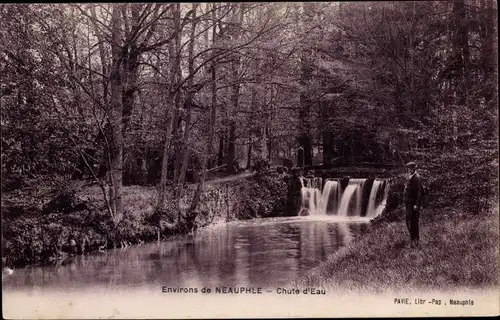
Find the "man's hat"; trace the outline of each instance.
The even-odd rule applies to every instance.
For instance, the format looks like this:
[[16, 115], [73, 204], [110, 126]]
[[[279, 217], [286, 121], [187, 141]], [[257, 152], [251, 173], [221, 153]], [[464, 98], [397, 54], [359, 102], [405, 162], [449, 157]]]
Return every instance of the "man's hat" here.
[[406, 167], [409, 168], [416, 168], [417, 166], [418, 165], [414, 162], [410, 162], [406, 164]]

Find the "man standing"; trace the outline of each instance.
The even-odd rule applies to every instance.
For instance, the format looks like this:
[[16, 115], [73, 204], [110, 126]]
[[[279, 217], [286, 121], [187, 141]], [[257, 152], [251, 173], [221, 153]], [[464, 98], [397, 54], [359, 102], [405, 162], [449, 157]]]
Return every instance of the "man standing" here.
[[410, 162], [405, 165], [409, 171], [409, 178], [405, 186], [404, 193], [404, 201], [406, 212], [406, 223], [410, 236], [412, 246], [418, 246], [419, 236], [419, 217], [422, 206], [423, 192], [423, 187], [420, 175], [416, 171], [418, 165], [414, 162]]

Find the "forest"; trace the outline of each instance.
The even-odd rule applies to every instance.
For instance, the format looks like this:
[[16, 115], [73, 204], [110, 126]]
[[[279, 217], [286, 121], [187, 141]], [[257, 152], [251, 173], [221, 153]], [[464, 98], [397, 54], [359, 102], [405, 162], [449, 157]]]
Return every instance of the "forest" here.
[[[131, 244], [156, 239], [158, 233], [185, 233], [193, 230], [193, 220], [209, 223], [213, 218], [203, 202], [222, 193], [208, 185], [213, 179], [258, 173], [245, 185], [235, 183], [233, 195], [242, 201], [241, 218], [296, 214], [286, 211], [288, 181], [292, 168], [370, 166], [397, 168], [409, 161], [418, 161], [435, 208], [451, 207], [476, 214], [489, 210], [498, 200], [498, 151], [497, 2], [489, 0], [456, 0], [448, 1], [358, 2], [259, 2], [128, 4], [58, 4], [0, 5], [1, 176], [3, 229], [2, 236], [3, 257], [11, 264], [56, 260], [71, 245], [83, 243], [80, 251]], [[76, 197], [84, 189], [86, 197]]]

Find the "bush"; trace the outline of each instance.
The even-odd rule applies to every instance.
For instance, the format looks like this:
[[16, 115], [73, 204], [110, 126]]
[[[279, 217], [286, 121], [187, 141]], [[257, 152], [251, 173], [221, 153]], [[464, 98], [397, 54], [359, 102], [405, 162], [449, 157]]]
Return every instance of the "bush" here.
[[286, 207], [287, 185], [283, 179], [270, 176], [257, 176], [252, 179], [250, 179], [248, 184], [242, 189], [242, 211], [238, 218], [247, 218], [266, 217], [282, 215]]
[[[452, 207], [457, 211], [462, 211], [477, 214], [487, 212], [498, 200], [498, 167], [497, 152], [492, 145], [483, 142], [470, 149], [444, 153], [436, 156], [427, 153], [425, 157], [420, 153], [418, 156], [423, 159], [419, 161], [419, 172], [424, 184], [429, 188], [429, 199], [428, 210]], [[407, 179], [403, 173], [391, 179], [391, 183], [387, 201], [387, 205], [381, 216], [376, 219], [375, 223], [394, 221], [399, 220], [400, 213], [404, 212], [403, 203], [403, 197], [404, 185]], [[438, 214], [441, 210], [435, 210]], [[415, 159], [418, 155], [413, 155]]]
[[262, 158], [258, 158], [253, 161], [252, 170], [256, 172], [258, 174], [262, 174], [268, 171], [270, 166], [268, 159]]
[[485, 212], [498, 198], [498, 164], [496, 150], [489, 150], [484, 148], [484, 146], [479, 145], [468, 150], [459, 150], [453, 153], [448, 153], [432, 159], [429, 163], [424, 164], [429, 173], [428, 181], [431, 204], [435, 207], [455, 206], [474, 213]]

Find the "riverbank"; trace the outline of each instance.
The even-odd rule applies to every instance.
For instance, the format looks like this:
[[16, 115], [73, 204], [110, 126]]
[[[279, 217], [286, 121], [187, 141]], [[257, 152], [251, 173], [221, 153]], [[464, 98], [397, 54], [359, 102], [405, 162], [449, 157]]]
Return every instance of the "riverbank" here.
[[498, 208], [493, 209], [483, 214], [473, 214], [461, 212], [451, 207], [437, 209], [428, 209], [421, 214], [420, 248], [410, 248], [409, 238], [404, 221], [387, 222], [372, 224], [368, 231], [296, 281], [297, 286], [325, 287], [333, 290], [343, 290], [380, 293], [392, 290], [455, 290], [459, 288], [472, 289], [498, 287], [498, 249], [499, 237]]
[[[158, 225], [152, 219], [157, 192], [155, 187], [139, 186], [124, 186], [123, 194], [124, 219], [116, 226], [111, 220], [105, 206], [99, 187], [80, 181], [71, 181], [55, 186], [31, 184], [33, 188], [2, 194], [2, 261], [4, 266], [16, 268], [31, 264], [58, 263], [76, 254], [82, 254], [158, 240]], [[286, 215], [287, 185], [285, 176], [243, 175], [237, 179], [218, 179], [212, 184], [208, 182], [201, 197], [193, 229], [188, 231], [178, 228], [172, 228], [168, 221], [177, 218], [173, 212], [162, 220], [161, 238], [166, 239], [175, 235], [182, 235], [213, 224], [236, 220]], [[195, 189], [186, 185], [181, 203], [181, 209], [188, 206]]]

